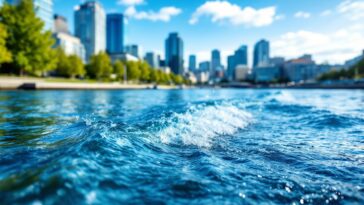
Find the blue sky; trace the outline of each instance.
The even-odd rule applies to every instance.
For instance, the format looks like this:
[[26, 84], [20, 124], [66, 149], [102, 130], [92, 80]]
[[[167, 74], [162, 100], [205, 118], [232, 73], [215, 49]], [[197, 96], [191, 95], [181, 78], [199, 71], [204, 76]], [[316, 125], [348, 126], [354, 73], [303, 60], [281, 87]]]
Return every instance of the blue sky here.
[[[317, 62], [341, 63], [350, 58], [359, 55], [364, 48], [364, 8], [364, 0], [232, 0], [220, 1], [212, 0], [208, 1], [204, 0], [100, 0], [106, 12], [120, 12], [129, 15], [126, 27], [126, 42], [140, 45], [143, 52], [154, 51], [164, 56], [164, 41], [169, 32], [179, 32], [184, 41], [186, 58], [189, 54], [197, 54], [198, 61], [209, 60], [211, 50], [216, 48], [222, 51], [223, 63], [226, 64], [225, 57], [244, 44], [249, 46], [250, 53], [252, 53], [254, 44], [263, 37], [271, 42], [271, 50], [272, 56], [283, 56], [287, 58], [294, 58], [306, 53], [313, 54]], [[56, 13], [66, 16], [73, 31], [73, 8], [84, 1], [74, 0], [54, 0], [54, 9]], [[249, 59], [251, 65], [252, 58], [250, 54]]]

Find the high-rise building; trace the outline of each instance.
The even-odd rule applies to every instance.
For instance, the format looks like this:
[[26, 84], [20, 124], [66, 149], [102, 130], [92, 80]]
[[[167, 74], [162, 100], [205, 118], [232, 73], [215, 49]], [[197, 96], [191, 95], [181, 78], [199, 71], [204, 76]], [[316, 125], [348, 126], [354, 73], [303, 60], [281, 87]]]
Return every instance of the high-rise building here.
[[179, 37], [178, 33], [170, 33], [168, 37], [165, 42], [165, 55], [166, 64], [171, 68], [172, 72], [176, 74], [183, 75], [184, 73], [184, 69], [183, 50], [184, 52], [183, 40]]
[[212, 51], [211, 56], [211, 68], [210, 75], [213, 77], [215, 77], [217, 71], [220, 70], [221, 66], [221, 58], [220, 51], [216, 49]]
[[153, 52], [147, 52], [144, 59], [145, 59], [146, 62], [153, 68], [158, 68], [160, 67], [159, 60], [159, 56]]
[[256, 43], [254, 49], [254, 54], [253, 67], [264, 67], [269, 65], [270, 55], [270, 46], [269, 42], [263, 39]]
[[188, 68], [190, 72], [195, 72], [197, 69], [197, 62], [196, 62], [197, 60], [196, 55], [190, 55], [189, 58], [189, 66]]
[[[44, 26], [45, 30], [48, 30], [53, 31], [53, 0], [33, 0], [34, 8], [37, 16], [44, 22]], [[6, 2], [12, 5], [16, 5], [20, 3], [22, 1], [20, 0], [4, 0], [4, 2]]]
[[209, 72], [211, 68], [211, 63], [208, 61], [203, 61], [205, 62], [201, 62], [199, 65], [199, 71], [204, 72]]
[[108, 14], [107, 17], [107, 49], [106, 49], [109, 54], [118, 54], [123, 53], [124, 47], [124, 18], [123, 14]]
[[69, 34], [70, 33], [69, 30], [67, 20], [65, 17], [61, 16], [56, 14], [55, 16], [54, 14], [54, 32], [57, 33], [65, 33]]
[[228, 55], [227, 62], [227, 72], [228, 78], [231, 82], [231, 80], [235, 80], [235, 67], [236, 69], [235, 61], [235, 57], [234, 55], [230, 55], [229, 57]]
[[239, 65], [248, 65], [248, 47], [245, 45], [244, 45], [239, 48], [239, 49], [235, 51], [234, 58], [234, 63], [235, 67]]
[[102, 6], [96, 1], [88, 1], [75, 8], [75, 34], [81, 41], [84, 45], [86, 50], [86, 59], [89, 60], [91, 56], [105, 50], [106, 46], [106, 21], [105, 12]]
[[139, 56], [139, 46], [137, 45], [128, 45], [124, 47], [125, 51], [125, 52], [137, 58], [139, 58], [140, 54]]

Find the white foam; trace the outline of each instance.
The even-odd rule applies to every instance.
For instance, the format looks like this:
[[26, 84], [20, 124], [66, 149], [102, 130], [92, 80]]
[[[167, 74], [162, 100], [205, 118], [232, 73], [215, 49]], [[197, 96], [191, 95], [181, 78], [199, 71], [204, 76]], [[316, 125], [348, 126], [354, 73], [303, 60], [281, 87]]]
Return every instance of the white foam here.
[[247, 127], [252, 122], [252, 116], [251, 114], [232, 105], [218, 105], [214, 106], [201, 106], [192, 108], [184, 114], [175, 114], [166, 121], [167, 127], [160, 131], [159, 135], [162, 142], [167, 144], [180, 142], [186, 145], [195, 145], [201, 147], [211, 147], [213, 139], [218, 136], [227, 135], [231, 135], [235, 133], [240, 129]]

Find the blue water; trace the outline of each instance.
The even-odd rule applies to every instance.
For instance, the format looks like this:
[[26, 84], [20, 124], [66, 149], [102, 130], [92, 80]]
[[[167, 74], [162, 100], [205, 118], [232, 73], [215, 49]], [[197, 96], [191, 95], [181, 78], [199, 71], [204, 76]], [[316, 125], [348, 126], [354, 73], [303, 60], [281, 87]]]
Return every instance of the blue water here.
[[0, 204], [215, 204], [364, 204], [364, 90], [225, 90], [124, 91], [18, 91], [0, 92]]

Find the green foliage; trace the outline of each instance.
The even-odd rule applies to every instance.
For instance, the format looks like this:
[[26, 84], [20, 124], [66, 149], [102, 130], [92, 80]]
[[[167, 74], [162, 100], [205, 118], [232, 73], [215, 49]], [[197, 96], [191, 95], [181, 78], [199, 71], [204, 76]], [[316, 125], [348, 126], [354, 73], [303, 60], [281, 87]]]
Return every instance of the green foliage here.
[[125, 66], [123, 62], [119, 60], [115, 61], [115, 62], [113, 66], [114, 70], [114, 74], [116, 74], [118, 80], [123, 80], [124, 78], [125, 71], [125, 67], [123, 66]]
[[151, 70], [151, 69], [148, 63], [144, 61], [139, 61], [138, 64], [139, 62], [140, 73], [141, 71], [140, 79], [141, 81], [148, 82], [150, 80]]
[[6, 28], [3, 24], [0, 24], [0, 64], [4, 63], [11, 62], [12, 58], [11, 54], [6, 47], [6, 40], [8, 36], [8, 34]]
[[86, 70], [85, 70], [83, 62], [79, 57], [80, 56], [74, 55], [70, 55], [69, 57], [68, 55], [68, 60], [71, 66], [70, 69], [71, 67], [70, 71], [69, 76], [73, 78], [77, 76], [82, 77], [86, 74]]
[[100, 53], [91, 57], [90, 62], [87, 66], [87, 73], [90, 77], [95, 78], [99, 80], [108, 80], [113, 70], [113, 66], [112, 68], [110, 57], [106, 54], [107, 53], [101, 52]]
[[84, 76], [86, 72], [82, 61], [78, 56], [74, 55], [67, 56], [63, 50], [64, 49], [58, 48], [57, 51], [57, 56], [58, 62], [56, 68], [57, 75], [64, 77], [69, 77], [73, 78], [77, 76], [82, 77]]
[[171, 74], [171, 78], [173, 82], [177, 85], [179, 85], [183, 84], [184, 80], [182, 76], [180, 75]]
[[22, 0], [19, 5], [13, 6], [6, 4], [1, 7], [0, 12], [0, 22], [7, 26], [8, 35], [6, 42], [6, 46], [11, 53], [13, 58], [11, 67], [16, 68], [12, 72], [17, 72], [21, 74], [25, 73], [39, 76], [46, 72], [55, 68], [57, 62], [56, 53], [52, 47], [55, 44], [50, 31], [43, 31], [44, 23], [35, 14], [32, 0]]
[[349, 79], [353, 79], [364, 78], [364, 60], [363, 58], [360, 62], [349, 69], [347, 70], [329, 71], [331, 72], [325, 73], [318, 78], [318, 80], [322, 81], [329, 80], [336, 80]]
[[139, 64], [138, 62], [130, 61], [126, 63], [127, 69], [127, 76], [128, 80], [132, 80], [137, 81], [140, 79], [141, 73], [140, 69], [139, 68]]
[[159, 82], [160, 81], [160, 77], [158, 71], [156, 69], [152, 69], [151, 71], [150, 78], [150, 82]]

